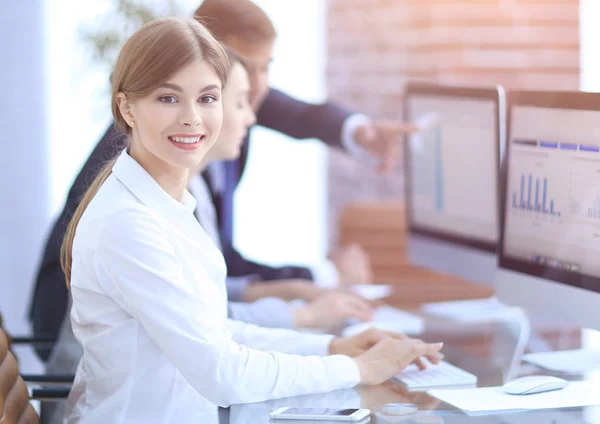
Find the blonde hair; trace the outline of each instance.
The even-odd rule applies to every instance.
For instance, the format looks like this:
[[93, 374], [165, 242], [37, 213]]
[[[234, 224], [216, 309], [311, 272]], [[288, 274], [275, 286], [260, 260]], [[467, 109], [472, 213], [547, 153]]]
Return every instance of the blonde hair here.
[[[208, 63], [218, 76], [223, 87], [225, 85], [229, 70], [229, 62], [224, 48], [202, 24], [193, 19], [164, 18], [149, 22], [133, 34], [122, 48], [111, 76], [112, 94], [112, 112], [116, 124], [126, 135], [131, 135], [131, 128], [121, 114], [117, 104], [117, 95], [122, 92], [130, 101], [136, 101], [148, 95], [160, 85], [195, 60], [201, 59]], [[110, 175], [116, 158], [107, 163], [96, 177], [84, 195], [69, 224], [61, 248], [61, 266], [65, 274], [67, 286], [70, 286], [73, 242], [77, 226], [87, 207], [102, 185]]]

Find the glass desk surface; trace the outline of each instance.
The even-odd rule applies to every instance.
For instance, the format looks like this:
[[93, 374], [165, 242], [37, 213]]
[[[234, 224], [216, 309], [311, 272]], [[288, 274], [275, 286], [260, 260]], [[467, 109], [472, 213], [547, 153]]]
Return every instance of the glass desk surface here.
[[[549, 409], [518, 412], [506, 411], [472, 416], [425, 393], [409, 392], [398, 383], [389, 381], [381, 385], [372, 387], [359, 386], [351, 389], [316, 395], [294, 397], [247, 405], [234, 405], [227, 411], [221, 411], [221, 423], [241, 424], [252, 423], [332, 423], [336, 421], [304, 421], [270, 420], [269, 413], [273, 410], [285, 406], [311, 408], [367, 408], [371, 410], [370, 422], [375, 424], [402, 423], [437, 423], [454, 424], [458, 423], [493, 424], [600, 424], [600, 391], [598, 395], [598, 406], [566, 409]], [[527, 351], [542, 351], [576, 349], [582, 347], [582, 334], [580, 330], [566, 329], [555, 329], [536, 331], [523, 343], [524, 332], [529, 332], [527, 320], [517, 319], [500, 323], [476, 324], [458, 324], [426, 318], [425, 332], [419, 337], [430, 342], [444, 341], [445, 360], [478, 376], [478, 387], [500, 386], [515, 377], [538, 374], [553, 375], [573, 381], [590, 379], [600, 381], [600, 371], [574, 375], [552, 373], [522, 362], [520, 358], [527, 346]], [[418, 405], [418, 412], [407, 416], [392, 416], [383, 414], [381, 409], [387, 403], [409, 403]]]

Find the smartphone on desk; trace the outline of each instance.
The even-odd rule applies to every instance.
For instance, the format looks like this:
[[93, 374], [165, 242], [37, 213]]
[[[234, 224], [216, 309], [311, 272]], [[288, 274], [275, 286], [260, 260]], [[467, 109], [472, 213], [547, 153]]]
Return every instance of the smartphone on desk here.
[[324, 421], [357, 422], [369, 416], [371, 411], [368, 409], [339, 409], [317, 408], [307, 408], [283, 407], [270, 412], [270, 418], [276, 420], [301, 420]]

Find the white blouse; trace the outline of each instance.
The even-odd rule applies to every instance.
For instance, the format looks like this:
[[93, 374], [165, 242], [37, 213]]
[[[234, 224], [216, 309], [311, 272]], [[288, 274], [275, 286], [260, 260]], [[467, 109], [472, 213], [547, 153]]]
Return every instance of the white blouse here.
[[305, 334], [279, 329], [267, 329], [227, 319], [227, 299], [224, 282], [226, 271], [223, 257], [193, 216], [195, 205], [193, 197], [186, 191], [180, 203], [170, 197], [146, 171], [124, 151], [117, 160], [112, 172], [81, 217], [74, 240], [71, 286], [73, 301], [71, 316], [74, 333], [84, 350], [67, 407], [67, 423], [195, 423], [213, 420], [217, 405], [224, 406], [352, 387], [360, 382], [359, 369], [351, 358], [341, 355], [325, 356], [332, 336]]

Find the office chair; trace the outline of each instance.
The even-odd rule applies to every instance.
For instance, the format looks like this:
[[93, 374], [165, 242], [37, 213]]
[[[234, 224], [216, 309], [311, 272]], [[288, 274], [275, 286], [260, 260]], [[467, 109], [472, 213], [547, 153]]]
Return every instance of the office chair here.
[[[5, 333], [5, 335], [9, 340], [9, 349], [11, 345], [30, 345], [36, 349], [49, 355], [51, 350], [54, 345], [56, 341], [56, 337], [39, 337], [19, 336], [9, 337], [9, 335]], [[3, 321], [2, 314], [0, 314], [0, 328], [3, 328]]]
[[[73, 376], [29, 375], [19, 376], [17, 357], [9, 349], [14, 342], [2, 327], [2, 316], [0, 313], [0, 424], [34, 424], [40, 422], [37, 413], [29, 401], [34, 400], [43, 401], [59, 401], [68, 398]], [[29, 383], [34, 386], [28, 387]], [[45, 387], [49, 385], [54, 387]]]
[[18, 365], [15, 357], [9, 349], [9, 339], [4, 331], [0, 326], [0, 417], [0, 421], [4, 424], [35, 424], [39, 422], [38, 416], [35, 410], [28, 400], [30, 400], [27, 386], [23, 379], [18, 375]]

